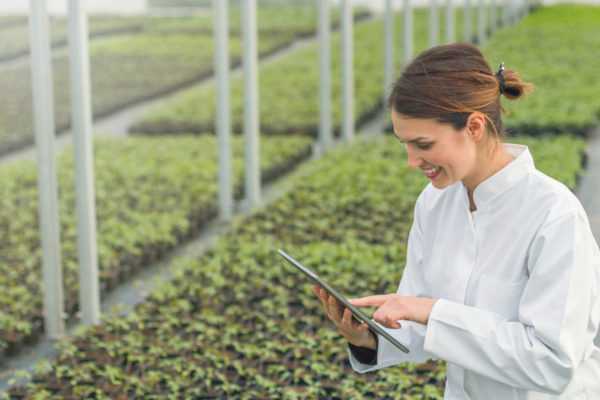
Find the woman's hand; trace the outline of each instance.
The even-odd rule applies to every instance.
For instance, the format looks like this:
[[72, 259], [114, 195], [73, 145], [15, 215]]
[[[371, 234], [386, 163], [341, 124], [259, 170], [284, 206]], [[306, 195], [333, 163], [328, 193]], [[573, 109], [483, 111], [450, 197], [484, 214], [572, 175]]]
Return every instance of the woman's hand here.
[[357, 299], [348, 300], [353, 306], [362, 307], [374, 306], [378, 308], [373, 315], [373, 319], [383, 325], [389, 328], [397, 329], [401, 327], [397, 320], [408, 320], [423, 324], [427, 324], [432, 309], [437, 299], [409, 296], [403, 296], [396, 294], [379, 295], [369, 296]]
[[315, 285], [312, 290], [318, 297], [322, 304], [327, 316], [333, 322], [340, 333], [347, 341], [356, 346], [369, 348], [375, 350], [378, 346], [374, 335], [368, 328], [367, 324], [358, 322], [353, 319], [350, 310], [346, 308], [342, 309], [341, 305], [333, 296], [329, 296], [327, 292], [319, 286]]

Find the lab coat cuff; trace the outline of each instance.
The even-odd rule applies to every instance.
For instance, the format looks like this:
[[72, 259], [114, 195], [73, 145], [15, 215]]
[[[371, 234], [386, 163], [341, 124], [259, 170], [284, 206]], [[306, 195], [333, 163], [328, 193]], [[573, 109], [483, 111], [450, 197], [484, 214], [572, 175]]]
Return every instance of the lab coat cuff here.
[[434, 304], [430, 313], [426, 329], [423, 347], [425, 352], [427, 352], [433, 355], [438, 355], [436, 349], [440, 344], [437, 343], [437, 339], [439, 335], [438, 332], [442, 328], [439, 321], [443, 321], [444, 305], [445, 299], [438, 299]]
[[426, 330], [424, 344], [424, 350], [436, 356], [447, 360], [448, 344], [458, 337], [462, 337], [473, 336], [482, 339], [490, 338], [493, 334], [498, 323], [502, 321], [502, 317], [494, 313], [459, 303], [443, 299], [438, 299], [432, 308]]

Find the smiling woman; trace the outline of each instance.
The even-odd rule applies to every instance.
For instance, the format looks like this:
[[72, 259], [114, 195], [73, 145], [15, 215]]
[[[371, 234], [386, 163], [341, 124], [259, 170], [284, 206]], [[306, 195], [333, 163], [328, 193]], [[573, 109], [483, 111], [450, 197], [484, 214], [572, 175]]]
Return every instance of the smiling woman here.
[[503, 142], [500, 96], [515, 100], [532, 90], [532, 86], [522, 81], [517, 73], [502, 67], [494, 74], [477, 48], [468, 44], [452, 44], [432, 48], [421, 54], [410, 64], [396, 82], [389, 98], [394, 134], [406, 146], [408, 165], [423, 171], [431, 181], [421, 192], [414, 207], [414, 217], [408, 240], [406, 265], [396, 293], [370, 296], [350, 301], [356, 307], [378, 307], [373, 316], [398, 341], [410, 349], [409, 355], [402, 353], [383, 337], [370, 331], [365, 325], [353, 321], [348, 310], [340, 310], [337, 302], [317, 287], [315, 291], [329, 317], [349, 343], [348, 351], [352, 368], [363, 373], [410, 361], [420, 363], [432, 358], [448, 361], [445, 399], [600, 399], [600, 350], [593, 342], [600, 325], [600, 251], [591, 231], [586, 213], [578, 199], [565, 185], [538, 170], [527, 146]]
[[436, 47], [422, 53], [414, 62], [409, 65], [395, 84], [388, 101], [395, 133], [400, 140], [407, 143], [408, 162], [412, 168], [421, 168], [436, 188], [443, 188], [459, 180], [464, 182], [469, 194], [471, 209], [477, 208], [472, 199], [473, 190], [484, 178], [497, 172], [514, 159], [502, 146], [497, 146], [505, 135], [501, 117], [502, 110], [500, 100], [501, 94], [513, 101], [533, 90], [533, 85], [523, 82], [516, 71], [504, 69], [503, 64], [495, 75], [477, 47], [469, 44], [455, 44]]

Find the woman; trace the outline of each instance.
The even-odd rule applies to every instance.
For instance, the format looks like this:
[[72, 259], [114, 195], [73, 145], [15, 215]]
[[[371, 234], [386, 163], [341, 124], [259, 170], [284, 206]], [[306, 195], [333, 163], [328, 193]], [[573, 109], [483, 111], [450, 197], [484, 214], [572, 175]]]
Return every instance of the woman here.
[[512, 101], [531, 91], [532, 86], [522, 81], [517, 73], [502, 67], [495, 74], [477, 48], [468, 44], [452, 44], [432, 48], [419, 55], [405, 70], [394, 86], [389, 98], [394, 134], [406, 147], [409, 166], [421, 170], [431, 181], [417, 198], [408, 242], [407, 261], [397, 293], [371, 296], [351, 301], [356, 306], [375, 306], [374, 319], [412, 351], [406, 354], [352, 319], [349, 310], [340, 311], [335, 300], [317, 287], [313, 288], [328, 316], [348, 341], [350, 362], [354, 370], [363, 373], [408, 361], [423, 362], [430, 358], [448, 361], [445, 399], [600, 399], [600, 350], [593, 342], [600, 324], [600, 252], [591, 232], [585, 211], [578, 200], [566, 186], [537, 170], [527, 146], [502, 142], [501, 94]]

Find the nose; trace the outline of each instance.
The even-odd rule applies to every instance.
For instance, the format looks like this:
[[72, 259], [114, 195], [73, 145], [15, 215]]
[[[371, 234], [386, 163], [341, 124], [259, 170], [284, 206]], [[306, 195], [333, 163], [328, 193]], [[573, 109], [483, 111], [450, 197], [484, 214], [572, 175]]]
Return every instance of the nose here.
[[411, 149], [411, 146], [405, 144], [405, 148], [407, 153], [407, 159], [408, 165], [410, 168], [417, 169], [422, 163], [421, 157], [418, 156], [415, 151]]

